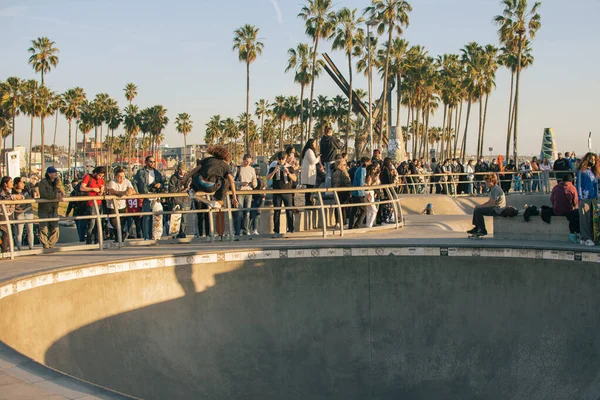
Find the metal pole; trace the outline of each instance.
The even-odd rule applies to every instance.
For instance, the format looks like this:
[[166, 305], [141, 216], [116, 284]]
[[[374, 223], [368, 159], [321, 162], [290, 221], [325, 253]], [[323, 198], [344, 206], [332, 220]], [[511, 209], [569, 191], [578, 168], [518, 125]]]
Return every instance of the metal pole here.
[[323, 200], [321, 192], [317, 192], [320, 208], [321, 217], [322, 221], [322, 230], [324, 239], [327, 235], [327, 224], [326, 217]]
[[14, 243], [13, 239], [12, 230], [9, 217], [8, 218], [7, 208], [5, 204], [2, 204], [1, 207], [2, 214], [2, 218], [6, 224], [5, 224], [7, 232], [8, 239], [5, 237], [3, 237], [3, 240], [8, 240], [9, 245], [10, 259], [14, 261]]
[[115, 228], [116, 232], [118, 247], [119, 249], [122, 248], [123, 239], [122, 236], [122, 228], [121, 224], [119, 211], [117, 205], [117, 199], [115, 198], [113, 199], [112, 199], [114, 210], [116, 217], [116, 224], [117, 226], [112, 228]]
[[340, 236], [343, 237], [344, 235], [344, 228], [345, 220], [343, 217], [343, 212], [337, 190], [335, 191], [334, 192], [334, 196], [336, 203], [337, 208], [336, 212], [338, 213], [338, 218], [340, 225]]
[[372, 110], [372, 62], [371, 47], [370, 28], [369, 23], [367, 23], [368, 59], [368, 80], [369, 108], [369, 127], [370, 147], [370, 151], [372, 154], [373, 150], [373, 133]]
[[102, 220], [102, 216], [100, 213], [98, 205], [96, 200], [92, 200], [94, 207], [94, 208], [96, 215], [96, 226], [99, 249], [101, 252], [103, 249], [103, 237]]

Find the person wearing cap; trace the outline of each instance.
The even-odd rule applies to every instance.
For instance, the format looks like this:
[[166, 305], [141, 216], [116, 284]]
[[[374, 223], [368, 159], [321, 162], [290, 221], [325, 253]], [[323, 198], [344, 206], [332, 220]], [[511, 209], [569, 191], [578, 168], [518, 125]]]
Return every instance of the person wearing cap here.
[[[40, 203], [38, 206], [38, 218], [42, 219], [53, 218], [58, 218], [58, 206], [64, 195], [64, 191], [61, 180], [58, 177], [58, 172], [53, 166], [49, 166], [46, 171], [45, 178], [39, 182], [38, 187], [40, 199], [47, 200], [58, 200], [58, 202]], [[39, 239], [45, 249], [53, 248], [58, 241], [59, 237], [58, 221], [52, 221], [48, 222], [39, 222]]]
[[[184, 183], [183, 179], [186, 173], [185, 162], [179, 162], [176, 166], [175, 173], [169, 178], [168, 193], [185, 193], [189, 188], [189, 183]], [[181, 210], [188, 210], [188, 197], [172, 197], [170, 200], [172, 210], [178, 209]], [[176, 238], [186, 238], [185, 229], [186, 231], [186, 214], [181, 214], [180, 228]]]

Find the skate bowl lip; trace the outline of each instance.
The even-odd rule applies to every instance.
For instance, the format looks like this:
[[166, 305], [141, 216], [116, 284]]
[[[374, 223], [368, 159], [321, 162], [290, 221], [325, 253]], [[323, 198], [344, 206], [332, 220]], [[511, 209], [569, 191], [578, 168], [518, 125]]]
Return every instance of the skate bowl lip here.
[[[515, 259], [522, 261], [532, 259], [578, 263], [600, 263], [600, 248], [588, 248], [558, 243], [534, 243], [494, 240], [486, 240], [474, 242], [462, 240], [432, 240], [396, 241], [381, 239], [378, 244], [374, 242], [356, 243], [333, 242], [320, 245], [313, 243], [282, 243], [257, 246], [219, 248], [201, 251], [185, 251], [169, 253], [165, 247], [165, 255], [157, 256], [126, 257], [122, 259], [65, 266], [56, 266], [21, 275], [0, 279], [0, 302], [7, 297], [43, 286], [111, 274], [158, 268], [165, 268], [208, 263], [287, 259], [292, 258], [369, 257], [463, 257], [486, 258]], [[59, 380], [67, 387], [72, 386], [85, 387], [87, 393], [94, 395], [109, 394], [109, 398], [132, 398], [91, 382], [72, 377], [29, 358], [26, 354], [13, 350], [10, 344], [0, 340], [0, 363], [4, 352], [14, 361], [14, 366], [33, 363], [37, 365], [38, 375], [41, 380], [45, 380], [45, 369], [60, 376]], [[23, 383], [34, 386], [33, 382], [27, 381]]]

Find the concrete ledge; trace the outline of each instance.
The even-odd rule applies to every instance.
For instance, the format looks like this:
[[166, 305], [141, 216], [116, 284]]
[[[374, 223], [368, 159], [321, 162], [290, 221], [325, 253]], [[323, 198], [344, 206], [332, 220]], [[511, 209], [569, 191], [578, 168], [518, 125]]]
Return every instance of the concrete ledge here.
[[544, 223], [540, 216], [532, 216], [529, 222], [525, 222], [521, 213], [513, 218], [494, 217], [494, 238], [498, 239], [515, 240], [561, 241], [568, 242], [569, 232], [569, 223], [565, 217], [552, 217], [551, 224]]

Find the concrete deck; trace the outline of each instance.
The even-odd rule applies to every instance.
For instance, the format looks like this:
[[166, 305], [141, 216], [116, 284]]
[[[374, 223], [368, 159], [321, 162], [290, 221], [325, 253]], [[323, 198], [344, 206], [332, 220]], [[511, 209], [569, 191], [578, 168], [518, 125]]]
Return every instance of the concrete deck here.
[[[575, 260], [581, 259], [581, 253], [599, 253], [600, 248], [569, 244], [566, 240], [561, 242], [535, 241], [528, 242], [487, 239], [476, 241], [466, 239], [464, 233], [455, 231], [453, 224], [462, 225], [464, 218], [447, 216], [441, 225], [431, 225], [419, 216], [419, 218], [408, 218], [407, 226], [399, 230], [362, 230], [348, 233], [345, 237], [331, 236], [325, 241], [316, 234], [301, 234], [282, 239], [256, 238], [234, 242], [229, 241], [209, 243], [192, 242], [141, 246], [130, 246], [120, 249], [112, 248], [101, 251], [93, 250], [54, 253], [21, 257], [12, 260], [0, 259], [0, 288], [2, 283], [17, 278], [52, 270], [68, 269], [85, 265], [95, 265], [119, 261], [154, 258], [194, 253], [217, 252], [230, 250], [310, 248], [335, 247], [356, 248], [374, 246], [469, 248], [478, 247], [492, 249], [524, 249], [555, 250], [573, 252]], [[50, 370], [15, 352], [0, 342], [0, 400], [35, 399], [57, 400], [62, 399], [121, 399], [126, 398]]]

